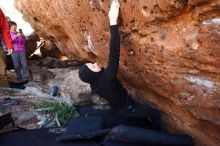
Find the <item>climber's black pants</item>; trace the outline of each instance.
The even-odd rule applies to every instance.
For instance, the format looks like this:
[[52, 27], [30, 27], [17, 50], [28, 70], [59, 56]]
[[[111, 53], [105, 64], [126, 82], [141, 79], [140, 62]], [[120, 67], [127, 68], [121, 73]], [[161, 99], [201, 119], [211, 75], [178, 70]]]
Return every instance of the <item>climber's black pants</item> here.
[[159, 110], [153, 108], [146, 104], [144, 104], [138, 103], [133, 100], [130, 98], [128, 98], [127, 103], [121, 108], [119, 110], [118, 108], [116, 113], [120, 115], [121, 116], [129, 118], [150, 118], [152, 121], [152, 128], [157, 130], [161, 130], [161, 114]]

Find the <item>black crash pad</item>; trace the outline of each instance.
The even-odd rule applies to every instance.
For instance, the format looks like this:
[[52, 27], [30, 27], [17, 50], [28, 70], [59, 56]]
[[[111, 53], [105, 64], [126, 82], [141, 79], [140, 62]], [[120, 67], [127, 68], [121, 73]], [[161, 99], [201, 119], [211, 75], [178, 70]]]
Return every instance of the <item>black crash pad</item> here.
[[97, 116], [93, 116], [89, 117], [75, 117], [71, 119], [71, 120], [68, 124], [68, 128], [66, 132], [60, 136], [58, 138], [59, 141], [68, 141], [86, 139], [90, 139], [102, 136], [106, 134], [111, 130], [107, 128], [106, 128], [102, 118]]
[[49, 132], [49, 130], [47, 129], [37, 129], [35, 130], [22, 130], [4, 133], [2, 134], [0, 134], [0, 146], [98, 146], [100, 145], [93, 141], [78, 141], [64, 142], [60, 143], [57, 141], [57, 137], [61, 135], [60, 134]]
[[103, 146], [154, 146], [156, 145], [151, 145], [141, 144], [133, 143], [119, 142], [108, 141], [104, 143]]
[[171, 146], [193, 146], [194, 144], [193, 140], [190, 136], [186, 135], [174, 134], [148, 129], [130, 126], [120, 125], [111, 130], [108, 134], [105, 139], [107, 141], [126, 142], [139, 144], [152, 145]]

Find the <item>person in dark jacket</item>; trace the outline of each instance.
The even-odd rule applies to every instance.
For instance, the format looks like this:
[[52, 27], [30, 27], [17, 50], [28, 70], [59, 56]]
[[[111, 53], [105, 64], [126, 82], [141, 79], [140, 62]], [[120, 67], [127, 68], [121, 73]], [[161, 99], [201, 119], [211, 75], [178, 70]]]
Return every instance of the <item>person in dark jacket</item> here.
[[119, 68], [120, 48], [120, 37], [117, 22], [118, 17], [119, 13], [119, 4], [118, 0], [112, 0], [111, 7], [109, 12], [110, 28], [110, 50], [107, 68], [103, 69], [99, 67], [97, 63], [87, 63], [82, 66], [79, 70], [79, 76], [82, 81], [90, 84], [92, 91], [98, 94], [109, 102], [110, 107], [118, 114], [125, 117], [134, 118], [147, 117], [152, 119], [155, 129], [160, 129], [160, 112], [157, 110], [147, 105], [144, 105], [136, 102], [129, 96], [127, 92], [117, 78], [118, 68]]

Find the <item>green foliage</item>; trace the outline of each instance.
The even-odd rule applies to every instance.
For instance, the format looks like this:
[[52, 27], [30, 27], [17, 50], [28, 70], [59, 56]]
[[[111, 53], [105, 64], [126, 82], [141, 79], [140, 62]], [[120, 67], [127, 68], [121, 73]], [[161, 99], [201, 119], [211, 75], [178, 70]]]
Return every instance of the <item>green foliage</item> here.
[[75, 107], [71, 106], [73, 107], [66, 105], [68, 104], [60, 103], [51, 103], [43, 102], [45, 103], [41, 103], [37, 105], [36, 106], [37, 109], [47, 109], [49, 110], [45, 110], [43, 111], [51, 114], [57, 114], [58, 117], [60, 122], [66, 123], [68, 121], [73, 117], [76, 112], [76, 111]]

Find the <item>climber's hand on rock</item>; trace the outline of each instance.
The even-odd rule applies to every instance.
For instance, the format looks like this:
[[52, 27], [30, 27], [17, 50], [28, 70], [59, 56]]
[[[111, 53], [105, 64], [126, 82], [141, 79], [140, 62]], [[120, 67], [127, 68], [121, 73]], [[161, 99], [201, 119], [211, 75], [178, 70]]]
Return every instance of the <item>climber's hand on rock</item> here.
[[119, 0], [112, 0], [110, 8], [108, 15], [110, 20], [110, 25], [116, 25], [117, 23], [117, 21], [119, 13], [119, 9], [120, 5], [118, 1]]

